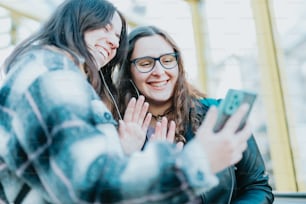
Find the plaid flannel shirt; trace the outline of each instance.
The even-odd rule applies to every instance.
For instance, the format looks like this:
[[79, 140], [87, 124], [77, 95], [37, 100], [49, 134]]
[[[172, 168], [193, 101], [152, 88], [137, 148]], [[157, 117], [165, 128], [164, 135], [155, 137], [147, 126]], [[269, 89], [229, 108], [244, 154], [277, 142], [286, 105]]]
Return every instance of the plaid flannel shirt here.
[[189, 203], [198, 195], [216, 185], [217, 179], [209, 170], [209, 166], [202, 147], [195, 140], [187, 144], [181, 153], [171, 144], [159, 142], [149, 144], [144, 151], [135, 153], [128, 157], [123, 154], [116, 127], [116, 122], [109, 111], [96, 94], [84, 75], [71, 59], [61, 53], [41, 47], [31, 49], [18, 58], [7, 75], [0, 90], [0, 203], [14, 203], [25, 185], [30, 189], [23, 195], [23, 203], [62, 203], [66, 204], [79, 203]]

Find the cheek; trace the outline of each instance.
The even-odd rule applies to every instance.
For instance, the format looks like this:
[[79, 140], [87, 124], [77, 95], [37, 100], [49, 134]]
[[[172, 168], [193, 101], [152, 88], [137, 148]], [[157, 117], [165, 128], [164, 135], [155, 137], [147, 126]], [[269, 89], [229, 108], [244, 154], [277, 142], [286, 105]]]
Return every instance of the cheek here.
[[132, 78], [136, 86], [139, 88], [141, 87], [145, 80], [140, 76], [138, 75], [132, 75]]
[[174, 74], [175, 81], [179, 80], [178, 79], [179, 74], [180, 73], [176, 72]]
[[134, 67], [131, 67], [130, 70], [131, 75], [132, 79], [134, 82], [135, 84], [139, 79], [140, 78], [139, 74]]
[[166, 73], [169, 73], [167, 74], [171, 76], [172, 80], [174, 83], [175, 84], [177, 82], [179, 74], [178, 69], [179, 68], [173, 69]]
[[115, 58], [117, 53], [117, 49], [115, 49], [114, 48], [113, 53], [111, 57], [111, 59]]
[[135, 68], [133, 72], [132, 70], [131, 73], [132, 79], [138, 89], [142, 89], [146, 80], [146, 78], [145, 74], [142, 74], [136, 71], [135, 72]]
[[85, 33], [84, 36], [84, 40], [86, 45], [89, 47], [93, 45], [92, 35], [89, 34], [91, 33]]

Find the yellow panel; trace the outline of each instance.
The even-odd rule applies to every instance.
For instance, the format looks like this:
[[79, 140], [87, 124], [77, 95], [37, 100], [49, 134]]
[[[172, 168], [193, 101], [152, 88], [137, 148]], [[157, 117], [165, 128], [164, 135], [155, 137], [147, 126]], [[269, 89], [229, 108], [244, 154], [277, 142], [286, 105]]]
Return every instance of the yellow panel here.
[[197, 60], [197, 71], [198, 75], [197, 82], [197, 88], [199, 88], [202, 92], [207, 93], [207, 75], [205, 58], [204, 47], [204, 41], [203, 36], [204, 38], [203, 31], [203, 24], [201, 14], [199, 11], [200, 7], [200, 3], [199, 0], [187, 0], [190, 6], [191, 10], [193, 26], [193, 29], [195, 41]]
[[263, 99], [265, 103], [268, 119], [268, 131], [271, 148], [271, 153], [275, 182], [277, 191], [289, 191], [293, 192], [297, 191], [296, 178], [293, 161], [286, 117], [283, 95], [283, 91], [281, 86], [281, 82], [275, 42], [274, 39], [268, 0], [252, 0], [255, 22], [257, 30], [257, 39], [259, 51], [261, 73], [261, 77], [263, 86]]
[[25, 1], [17, 0], [0, 0], [0, 6], [9, 10], [16, 14], [16, 15], [32, 19], [36, 21], [42, 21], [49, 17], [50, 13], [50, 9], [46, 7], [43, 7], [43, 4], [38, 4], [35, 6], [39, 8], [33, 10], [33, 6]]

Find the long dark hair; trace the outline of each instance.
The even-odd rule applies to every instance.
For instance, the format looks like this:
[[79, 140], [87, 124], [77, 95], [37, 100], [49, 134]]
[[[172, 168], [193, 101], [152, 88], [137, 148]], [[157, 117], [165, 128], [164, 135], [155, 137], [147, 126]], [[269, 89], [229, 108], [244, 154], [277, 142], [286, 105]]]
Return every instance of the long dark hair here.
[[108, 64], [101, 68], [105, 79], [112, 92], [115, 91], [115, 87], [112, 81], [112, 73], [116, 66], [121, 66], [125, 58], [126, 52], [127, 40], [126, 21], [120, 12], [109, 2], [105, 0], [67, 0], [58, 7], [49, 20], [44, 23], [40, 30], [18, 45], [12, 53], [7, 59], [5, 63], [6, 68], [5, 72], [9, 71], [11, 66], [19, 55], [25, 52], [33, 45], [52, 45], [64, 50], [73, 56], [74, 60], [79, 65], [81, 56], [85, 61], [85, 66], [84, 68], [90, 83], [103, 100], [110, 100], [109, 96], [105, 88], [102, 84], [101, 78], [97, 70], [93, 57], [88, 50], [84, 38], [85, 31], [95, 30], [104, 27], [109, 24], [115, 12], [119, 13], [122, 23], [122, 29], [120, 37], [120, 44], [117, 50], [117, 54]]
[[173, 114], [172, 118], [167, 118], [176, 122], [176, 141], [185, 141], [184, 136], [186, 133], [186, 124], [191, 123], [194, 131], [199, 127], [200, 123], [200, 119], [196, 115], [195, 111], [190, 111], [198, 102], [197, 98], [202, 98], [206, 96], [196, 89], [189, 83], [187, 81], [183, 63], [182, 54], [179, 48], [173, 39], [163, 30], [153, 26], [142, 26], [136, 28], [132, 30], [128, 36], [128, 48], [127, 59], [124, 63], [119, 72], [117, 85], [119, 96], [119, 105], [121, 114], [123, 114], [126, 108], [127, 104], [131, 97], [137, 97], [138, 93], [137, 87], [133, 87], [136, 85], [132, 82], [131, 71], [131, 65], [130, 60], [133, 53], [136, 42], [141, 38], [151, 36], [158, 35], [164, 38], [172, 47], [174, 51], [179, 54], [178, 63], [179, 76], [174, 89], [174, 94], [172, 98], [172, 107], [169, 108], [173, 110]]

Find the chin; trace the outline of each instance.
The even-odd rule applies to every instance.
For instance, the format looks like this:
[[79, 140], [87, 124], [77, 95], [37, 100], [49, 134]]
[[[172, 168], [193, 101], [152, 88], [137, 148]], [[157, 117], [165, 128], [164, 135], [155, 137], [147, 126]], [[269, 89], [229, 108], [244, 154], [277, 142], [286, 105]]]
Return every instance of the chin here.
[[157, 97], [153, 98], [152, 97], [152, 101], [155, 101], [157, 103], [163, 103], [169, 101], [170, 97], [160, 97], [156, 98]]
[[103, 63], [102, 64], [101, 63], [99, 67], [101, 68], [99, 69], [103, 69], [107, 64], [108, 63]]

